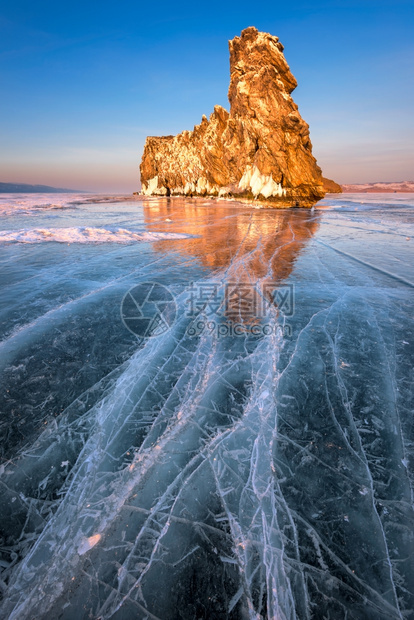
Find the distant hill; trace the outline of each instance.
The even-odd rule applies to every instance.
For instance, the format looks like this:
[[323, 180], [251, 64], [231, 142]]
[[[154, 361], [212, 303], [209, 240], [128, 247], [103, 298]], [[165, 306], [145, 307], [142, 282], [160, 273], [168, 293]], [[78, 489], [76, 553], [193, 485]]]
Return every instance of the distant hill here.
[[49, 186], [43, 185], [34, 185], [18, 183], [4, 183], [0, 182], [0, 193], [62, 193], [60, 192], [69, 193], [77, 193], [82, 192], [82, 190], [78, 190], [63, 188], [57, 188]]
[[342, 184], [342, 192], [347, 193], [414, 193], [414, 181], [403, 181], [401, 182], [383, 182], [360, 184]]

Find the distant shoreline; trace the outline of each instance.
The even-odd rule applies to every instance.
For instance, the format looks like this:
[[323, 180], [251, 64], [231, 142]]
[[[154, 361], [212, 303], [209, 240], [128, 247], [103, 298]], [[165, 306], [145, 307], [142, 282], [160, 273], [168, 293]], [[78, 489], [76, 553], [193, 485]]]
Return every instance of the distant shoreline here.
[[83, 190], [70, 189], [66, 188], [56, 188], [51, 186], [43, 185], [35, 185], [20, 183], [8, 183], [0, 182], [0, 194], [5, 193], [90, 193]]
[[410, 193], [414, 193], [414, 189], [410, 190], [403, 190], [405, 189], [399, 190], [383, 189], [381, 190], [377, 189], [373, 189], [353, 190], [343, 189], [342, 193], [345, 194], [353, 194], [357, 193], [376, 194], [384, 194], [405, 193], [409, 194]]
[[414, 181], [402, 181], [400, 182], [379, 182], [355, 184], [341, 184], [342, 193], [414, 193]]

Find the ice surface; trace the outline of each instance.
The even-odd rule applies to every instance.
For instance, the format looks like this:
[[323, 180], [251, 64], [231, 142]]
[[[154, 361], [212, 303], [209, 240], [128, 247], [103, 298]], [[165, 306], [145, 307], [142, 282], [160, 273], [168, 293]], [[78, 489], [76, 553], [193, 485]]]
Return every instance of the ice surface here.
[[[172, 618], [405, 620], [414, 617], [413, 506], [412, 247], [414, 201], [387, 196], [367, 206], [349, 195], [323, 201], [315, 212], [256, 210], [227, 203], [162, 199], [120, 204], [90, 204], [66, 210], [57, 223], [62, 229], [75, 214], [85, 226], [124, 228], [183, 235], [149, 244], [56, 246], [11, 244], [2, 246], [2, 374], [4, 387], [1, 426], [4, 459], [1, 468], [2, 588], [1, 616], [13, 619]], [[213, 324], [225, 325], [223, 317], [211, 307], [198, 308], [196, 320], [210, 326], [190, 337], [189, 286], [218, 291], [214, 307], [223, 308], [225, 285], [252, 286], [261, 292], [268, 281], [295, 286], [294, 313], [286, 313], [269, 303], [258, 324], [273, 327], [260, 335], [222, 336]], [[168, 286], [176, 298], [177, 319], [168, 332], [145, 341], [133, 337], [121, 324], [119, 306], [126, 291], [136, 283], [155, 280]], [[250, 323], [242, 307], [237, 317], [246, 327]], [[35, 227], [44, 228], [50, 215], [42, 214]], [[25, 213], [15, 227], [26, 228]]]
[[131, 202], [131, 196], [120, 196], [112, 197], [105, 195], [94, 195], [78, 193], [30, 193], [26, 194], [20, 193], [0, 193], [0, 216], [32, 216], [37, 217], [43, 213], [50, 211], [68, 209], [73, 210], [75, 205], [84, 205], [90, 203], [101, 203], [110, 202], [110, 203], [127, 201]]
[[0, 194], [0, 216], [4, 217], [12, 215], [31, 215], [36, 216], [40, 213], [50, 210], [61, 209], [67, 208], [72, 202], [76, 201], [89, 200], [87, 195], [61, 193], [54, 193], [40, 194], [42, 193], [31, 194], [13, 193], [9, 194]]

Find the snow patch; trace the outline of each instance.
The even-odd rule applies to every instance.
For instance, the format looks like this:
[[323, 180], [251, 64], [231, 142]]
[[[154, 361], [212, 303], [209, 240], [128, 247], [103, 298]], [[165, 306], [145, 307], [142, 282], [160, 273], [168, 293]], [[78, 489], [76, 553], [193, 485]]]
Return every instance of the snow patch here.
[[256, 198], [261, 194], [264, 198], [268, 198], [271, 196], [277, 196], [279, 197], [286, 196], [286, 189], [282, 188], [281, 184], [274, 181], [271, 175], [267, 176], [260, 173], [259, 169], [255, 166], [247, 166], [245, 171], [239, 183], [239, 189], [244, 190], [250, 190]]
[[9, 230], [0, 232], [0, 242], [37, 243], [48, 241], [71, 244], [72, 243], [88, 244], [105, 243], [119, 243], [124, 244], [143, 241], [155, 241], [165, 239], [182, 239], [191, 237], [191, 235], [182, 233], [164, 232], [150, 232], [146, 231], [136, 232], [121, 228], [113, 230], [109, 230], [104, 228], [82, 227], [69, 227], [67, 228], [45, 228], [25, 229], [13, 231]]
[[158, 187], [158, 175], [156, 175], [156, 176], [149, 180], [147, 186], [144, 184], [142, 184], [142, 194], [147, 196], [152, 195], [154, 194]]

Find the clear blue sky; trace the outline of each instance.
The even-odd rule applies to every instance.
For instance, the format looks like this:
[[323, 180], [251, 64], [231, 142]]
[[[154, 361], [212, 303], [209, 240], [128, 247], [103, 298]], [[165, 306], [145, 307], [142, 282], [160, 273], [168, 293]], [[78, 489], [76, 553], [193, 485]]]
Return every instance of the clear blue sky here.
[[200, 122], [202, 114], [210, 115], [216, 103], [228, 108], [227, 93], [229, 78], [228, 41], [250, 25], [278, 36], [285, 46], [285, 55], [299, 84], [293, 95], [305, 120], [310, 124], [314, 153], [325, 175], [343, 183], [357, 182], [414, 180], [414, 9], [412, 0], [319, 1], [230, 1], [220, 3], [127, 1], [5, 0], [0, 9], [0, 181], [39, 183], [97, 191], [129, 192], [138, 188], [140, 159], [146, 135], [175, 134]]

